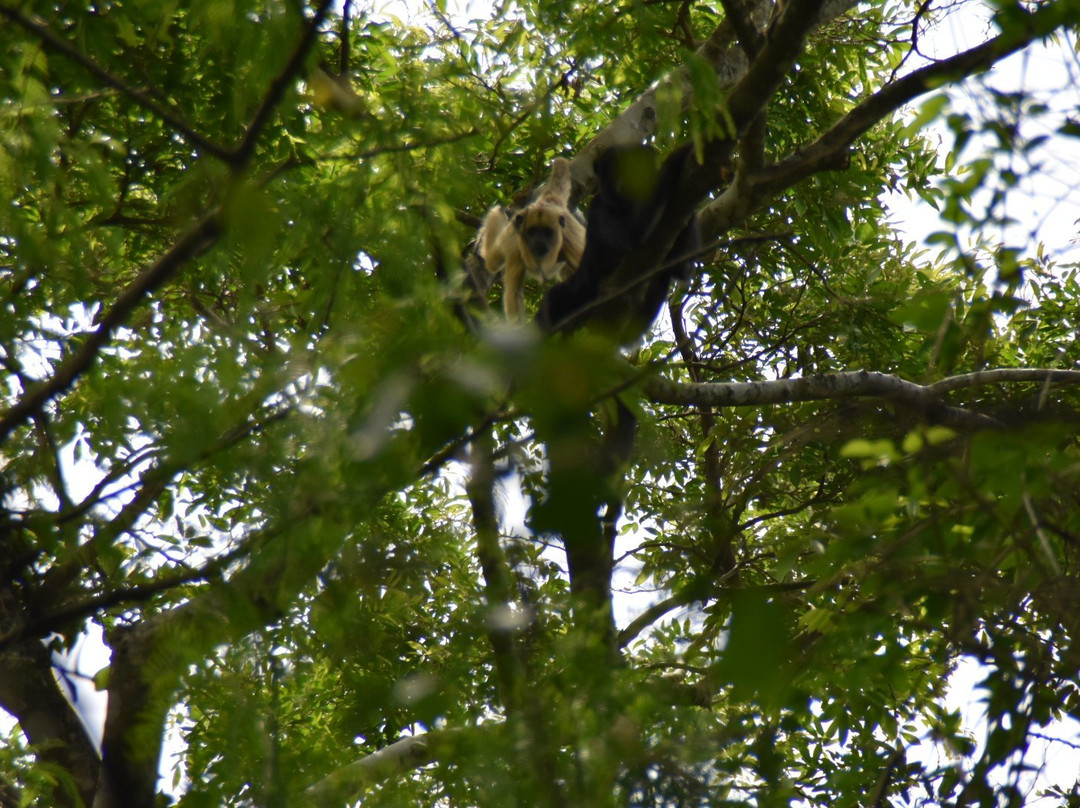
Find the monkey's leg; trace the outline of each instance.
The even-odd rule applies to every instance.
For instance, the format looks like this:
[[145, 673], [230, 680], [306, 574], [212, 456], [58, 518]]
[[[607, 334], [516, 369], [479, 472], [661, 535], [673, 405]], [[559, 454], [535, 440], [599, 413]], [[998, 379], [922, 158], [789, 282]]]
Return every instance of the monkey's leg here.
[[586, 236], [586, 229], [570, 214], [563, 229], [561, 251], [560, 256], [565, 262], [562, 272], [562, 281], [570, 276], [580, 265], [584, 251]]
[[523, 320], [524, 310], [524, 304], [523, 300], [525, 267], [519, 255], [515, 252], [507, 256], [503, 279], [503, 296], [504, 312], [508, 321], [519, 322]]

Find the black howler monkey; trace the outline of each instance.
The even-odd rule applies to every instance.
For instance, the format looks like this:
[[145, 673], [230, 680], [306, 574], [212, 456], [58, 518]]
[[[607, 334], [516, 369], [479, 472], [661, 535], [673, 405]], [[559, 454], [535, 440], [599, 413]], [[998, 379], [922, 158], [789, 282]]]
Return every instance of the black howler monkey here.
[[679, 179], [693, 149], [689, 145], [679, 148], [659, 165], [655, 150], [649, 145], [611, 147], [595, 160], [594, 169], [598, 182], [598, 191], [589, 209], [584, 252], [577, 270], [571, 277], [551, 287], [545, 295], [537, 319], [542, 329], [550, 331], [566, 325], [576, 326], [593, 316], [615, 329], [615, 336], [622, 340], [635, 337], [651, 324], [668, 294], [672, 280], [691, 278], [695, 254], [701, 246], [696, 215], [691, 218], [667, 253], [663, 263], [644, 273], [627, 293], [589, 313], [584, 311], [599, 300], [604, 283], [630, 255], [647, 244], [654, 234], [656, 227], [678, 190]]

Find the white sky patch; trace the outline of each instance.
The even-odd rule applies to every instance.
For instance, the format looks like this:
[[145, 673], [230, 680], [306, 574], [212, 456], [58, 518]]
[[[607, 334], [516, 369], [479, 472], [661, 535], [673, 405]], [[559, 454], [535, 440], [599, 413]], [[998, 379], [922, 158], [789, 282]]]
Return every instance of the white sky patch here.
[[[1021, 248], [1023, 257], [1033, 257], [1037, 243], [1044, 243], [1051, 260], [1080, 261], [1080, 138], [1063, 137], [1055, 131], [1070, 115], [1076, 117], [1080, 108], [1080, 68], [1071, 34], [1058, 39], [1035, 45], [998, 63], [991, 71], [945, 91], [950, 100], [948, 111], [971, 115], [974, 125], [995, 114], [978, 82], [1002, 93], [1023, 93], [1048, 107], [1048, 115], [1021, 117], [1019, 135], [1022, 139], [1046, 136], [1050, 139], [1027, 154], [997, 155], [995, 168], [1012, 170], [1021, 178], [998, 212], [1016, 221], [994, 232], [981, 232], [1005, 246]], [[925, 57], [906, 66], [912, 69], [979, 44], [987, 34], [996, 33], [986, 6], [962, 4], [919, 37], [919, 52]], [[952, 232], [952, 224], [942, 221], [933, 207], [919, 198], [909, 199], [902, 193], [887, 194], [886, 203], [895, 216], [899, 231], [918, 244], [935, 231]], [[937, 121], [924, 133], [931, 144], [939, 144], [941, 164], [954, 145], [954, 136], [943, 119]], [[959, 165], [981, 153], [994, 139], [989, 135], [975, 136], [960, 155]], [[982, 189], [973, 199], [972, 208], [976, 213], [985, 211], [991, 189]], [[937, 93], [929, 93], [910, 105], [914, 111]], [[971, 237], [970, 229], [960, 228], [962, 243]]]

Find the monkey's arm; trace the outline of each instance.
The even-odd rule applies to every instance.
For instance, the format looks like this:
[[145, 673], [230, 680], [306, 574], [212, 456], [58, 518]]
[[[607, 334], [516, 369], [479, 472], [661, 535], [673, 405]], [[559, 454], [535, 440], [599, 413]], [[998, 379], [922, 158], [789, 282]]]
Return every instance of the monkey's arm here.
[[479, 253], [488, 272], [494, 275], [500, 271], [507, 258], [506, 251], [509, 221], [507, 214], [500, 206], [494, 206], [486, 215], [480, 231]]

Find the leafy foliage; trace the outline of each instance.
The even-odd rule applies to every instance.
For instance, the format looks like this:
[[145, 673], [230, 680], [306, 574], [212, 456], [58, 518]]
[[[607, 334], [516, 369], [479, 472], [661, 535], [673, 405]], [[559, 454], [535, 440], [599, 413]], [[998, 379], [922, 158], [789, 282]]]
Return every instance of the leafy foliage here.
[[[1050, 99], [969, 78], [1016, 51], [1075, 28], [1077, 0], [981, 7], [996, 27], [964, 58], [914, 67], [927, 22], [960, 11], [919, 4], [721, 3], [504, 3], [487, 19], [470, 19], [436, 3], [414, 22], [370, 6], [237, 1], [0, 3], [0, 297], [0, 487], [0, 706], [18, 722], [0, 749], [0, 804], [83, 805], [465, 805], [1020, 805], [1030, 797], [1023, 751], [1052, 722], [1080, 720], [1077, 321], [1080, 272], [1065, 243], [1015, 236], [1015, 198], [1037, 175], [1049, 132], [1066, 141], [1077, 127]], [[666, 148], [691, 141], [699, 160], [672, 208], [698, 209], [708, 245], [699, 269], [637, 346], [616, 346], [594, 331], [549, 335], [499, 322], [498, 289], [477, 288], [467, 270], [475, 225], [492, 204], [509, 203], [546, 176], [552, 159], [607, 147], [626, 127]], [[112, 662], [94, 682], [110, 696], [100, 753], [55, 674], [91, 623], [103, 627]], [[987, 719], [978, 738], [947, 705], [948, 678], [961, 659], [980, 663]], [[895, 190], [922, 198], [942, 216], [925, 249], [904, 243], [884, 201]], [[615, 566], [592, 599], [567, 579], [565, 546], [576, 541]], [[883, 393], [842, 371], [880, 371], [911, 383]], [[178, 753], [172, 778], [156, 779], [162, 734]], [[638, 435], [629, 459], [611, 449], [633, 413]], [[969, 111], [946, 93], [961, 80], [987, 104]], [[1047, 790], [1062, 806], [1080, 800], [1080, 781]], [[939, 123], [953, 143], [942, 155], [926, 132]], [[592, 159], [580, 158], [574, 174], [586, 191]]]

